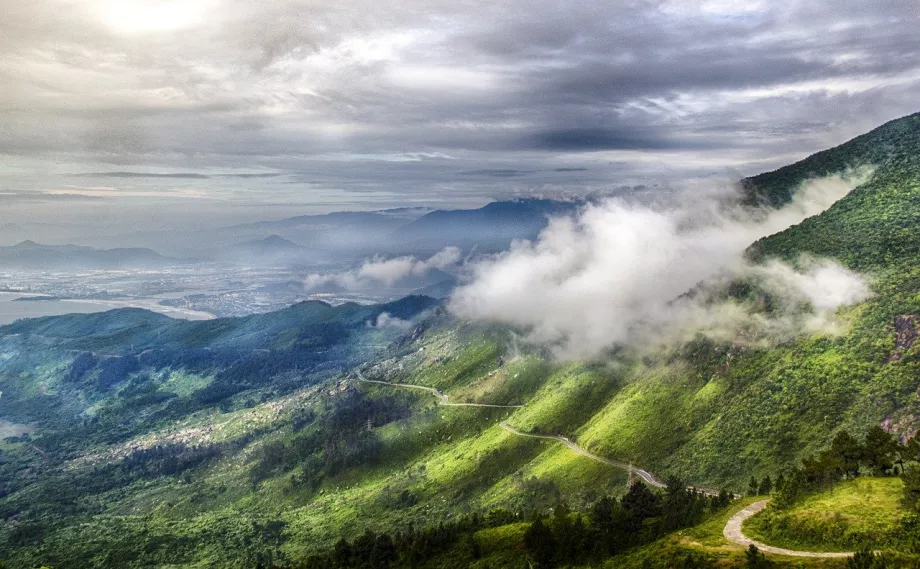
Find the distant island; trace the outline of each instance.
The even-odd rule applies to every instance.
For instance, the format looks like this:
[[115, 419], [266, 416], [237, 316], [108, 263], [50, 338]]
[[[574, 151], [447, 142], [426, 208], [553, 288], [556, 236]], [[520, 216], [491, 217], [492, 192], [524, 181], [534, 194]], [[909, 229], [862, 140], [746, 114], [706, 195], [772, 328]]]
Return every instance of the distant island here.
[[13, 299], [13, 302], [40, 301], [58, 301], [62, 298], [55, 296], [33, 296], [21, 297]]

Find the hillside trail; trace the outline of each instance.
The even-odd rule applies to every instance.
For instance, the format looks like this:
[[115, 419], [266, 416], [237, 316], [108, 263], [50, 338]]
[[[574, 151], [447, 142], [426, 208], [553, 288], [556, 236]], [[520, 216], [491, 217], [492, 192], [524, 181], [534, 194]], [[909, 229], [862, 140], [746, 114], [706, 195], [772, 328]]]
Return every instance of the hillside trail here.
[[[556, 441], [561, 443], [573, 452], [581, 456], [625, 471], [640, 478], [648, 484], [657, 488], [665, 488], [666, 484], [649, 472], [626, 463], [610, 459], [593, 454], [577, 445], [567, 437], [559, 435], [547, 435], [527, 433], [517, 430], [506, 421], [502, 421], [498, 425], [504, 430], [517, 436]], [[398, 383], [366, 379], [359, 370], [356, 375], [361, 382], [422, 390], [430, 393], [436, 396], [441, 406], [461, 406], [507, 408], [523, 408], [523, 405], [498, 405], [467, 403], [450, 403], [447, 395], [434, 388], [412, 384]], [[707, 495], [718, 495], [715, 491], [690, 486], [690, 489], [701, 492]]]
[[771, 546], [751, 539], [745, 536], [742, 531], [742, 524], [749, 518], [762, 511], [770, 500], [763, 500], [753, 503], [733, 515], [728, 521], [723, 531], [723, 536], [728, 540], [744, 547], [755, 545], [760, 551], [777, 555], [814, 558], [844, 558], [853, 556], [853, 552], [813, 552], [792, 550]]
[[602, 457], [594, 454], [578, 446], [568, 438], [563, 436], [545, 435], [522, 432], [509, 425], [507, 421], [503, 421], [498, 425], [505, 430], [515, 435], [525, 437], [549, 440], [560, 442], [573, 452], [583, 457], [626, 471], [632, 475], [636, 475], [651, 486], [658, 488], [666, 488], [666, 484], [647, 471], [622, 462]]
[[[728, 540], [744, 547], [754, 544], [759, 550], [766, 553], [796, 557], [823, 558], [844, 558], [852, 556], [853, 552], [814, 552], [791, 550], [767, 545], [748, 538], [744, 535], [741, 529], [743, 522], [764, 509], [769, 500], [762, 500], [749, 505], [732, 516], [728, 521], [723, 531], [723, 536]], [[658, 488], [666, 488], [667, 485], [651, 473], [633, 465], [596, 455], [580, 447], [567, 437], [560, 435], [548, 435], [523, 432], [510, 425], [506, 419], [498, 424], [503, 430], [517, 436], [554, 441], [562, 444], [578, 455], [625, 471], [640, 478], [649, 485]], [[361, 372], [357, 370], [357, 377], [361, 382], [426, 391], [434, 395], [441, 406], [459, 406], [505, 408], [523, 408], [523, 405], [498, 405], [467, 403], [450, 403], [446, 394], [434, 388], [418, 385], [366, 379]], [[719, 495], [715, 490], [688, 485], [688, 489], [710, 496]]]

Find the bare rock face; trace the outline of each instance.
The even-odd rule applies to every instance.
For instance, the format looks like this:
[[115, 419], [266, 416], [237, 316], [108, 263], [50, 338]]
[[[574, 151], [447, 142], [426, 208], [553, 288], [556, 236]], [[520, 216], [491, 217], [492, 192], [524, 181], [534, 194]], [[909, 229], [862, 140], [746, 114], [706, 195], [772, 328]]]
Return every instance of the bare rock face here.
[[905, 352], [911, 347], [916, 339], [920, 334], [917, 330], [917, 317], [913, 315], [902, 315], [895, 318], [894, 329], [896, 335], [895, 342], [895, 347], [889, 359], [889, 363], [900, 360]]

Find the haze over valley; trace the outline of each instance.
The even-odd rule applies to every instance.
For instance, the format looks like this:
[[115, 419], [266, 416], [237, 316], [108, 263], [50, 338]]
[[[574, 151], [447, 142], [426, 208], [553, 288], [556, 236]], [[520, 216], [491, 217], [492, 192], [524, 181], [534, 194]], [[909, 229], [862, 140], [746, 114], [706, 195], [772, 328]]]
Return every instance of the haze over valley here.
[[312, 0], [36, 0], [0, 2], [0, 569], [890, 569], [920, 567], [920, 85], [920, 14], [910, 2], [478, 2], [316, 2]]

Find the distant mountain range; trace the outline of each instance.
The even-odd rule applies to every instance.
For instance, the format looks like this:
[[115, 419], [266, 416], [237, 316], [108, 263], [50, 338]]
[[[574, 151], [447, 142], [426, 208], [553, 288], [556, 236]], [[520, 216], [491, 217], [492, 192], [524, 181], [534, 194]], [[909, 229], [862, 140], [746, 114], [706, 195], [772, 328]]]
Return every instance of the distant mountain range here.
[[492, 202], [479, 209], [421, 210], [416, 208], [378, 212], [344, 212], [315, 216], [300, 216], [279, 220], [232, 226], [222, 229], [225, 234], [255, 236], [254, 240], [262, 239], [266, 234], [301, 243], [314, 254], [327, 250], [341, 251], [345, 249], [362, 255], [373, 254], [429, 254], [451, 245], [469, 250], [474, 247], [488, 251], [504, 249], [515, 239], [534, 239], [547, 225], [549, 217], [573, 213], [584, 202], [544, 199], [516, 199], [516, 200]]
[[295, 243], [278, 235], [273, 235], [264, 238], [251, 240], [236, 244], [221, 251], [219, 255], [222, 260], [255, 265], [278, 264], [292, 264], [303, 258], [306, 249]]
[[0, 266], [14, 266], [18, 268], [47, 268], [61, 266], [121, 267], [147, 264], [163, 258], [147, 246], [152, 246], [176, 258], [230, 260], [243, 263], [288, 263], [292, 265], [357, 261], [373, 255], [429, 255], [447, 246], [457, 246], [467, 251], [489, 252], [505, 249], [514, 239], [534, 239], [547, 225], [550, 216], [571, 214], [585, 202], [544, 199], [516, 199], [493, 202], [476, 209], [432, 210], [428, 208], [401, 208], [370, 212], [336, 212], [323, 215], [305, 215], [275, 220], [228, 226], [214, 230], [191, 230], [181, 232], [149, 231], [89, 240], [90, 244], [105, 247], [109, 242], [125, 246], [118, 249], [84, 247], [72, 245], [39, 245], [29, 241], [5, 249], [0, 255]]
[[504, 249], [515, 239], [534, 239], [547, 226], [549, 217], [574, 213], [584, 202], [543, 199], [521, 199], [517, 200], [493, 202], [479, 209], [467, 210], [436, 210], [398, 229], [392, 237], [396, 245], [412, 249], [423, 248], [439, 249], [451, 245], [469, 248], [476, 245], [487, 250]]
[[126, 248], [104, 249], [73, 245], [45, 245], [27, 240], [12, 246], [0, 247], [0, 268], [11, 269], [41, 269], [45, 270], [62, 269], [103, 269], [157, 266], [167, 264], [174, 261], [150, 249], [144, 248]]
[[[894, 121], [850, 142], [745, 182], [750, 203], [781, 204], [814, 177], [872, 164], [874, 175], [825, 211], [750, 245], [750, 263], [815, 256], [834, 260], [870, 280], [873, 296], [838, 311], [839, 325], [829, 335], [807, 326], [779, 342], [751, 340], [741, 335], [667, 335], [636, 348], [624, 347], [587, 360], [557, 360], [534, 336], [518, 343], [522, 329], [457, 317], [436, 299], [416, 295], [374, 306], [304, 302], [267, 314], [189, 322], [137, 309], [30, 319], [0, 327], [0, 416], [17, 434], [4, 438], [0, 469], [0, 555], [11, 567], [257, 567], [528, 567], [543, 544], [552, 549], [541, 566], [669, 567], [903, 567], [916, 560], [918, 459], [920, 346], [920, 113]], [[406, 241], [434, 247], [470, 228], [493, 223], [493, 240], [539, 231], [539, 219], [579, 205], [525, 200], [458, 212], [433, 212], [392, 230]], [[734, 521], [771, 495], [773, 502], [744, 528], [768, 533], [767, 543], [811, 551], [791, 562], [727, 540]], [[751, 319], [784, 317], [779, 299], [742, 280], [725, 284], [725, 295]], [[226, 241], [257, 250], [290, 248], [287, 233], [272, 231], [252, 242]], [[820, 559], [819, 554], [857, 549], [865, 552], [846, 560]], [[666, 490], [639, 474], [643, 467], [668, 477]], [[720, 498], [698, 495], [697, 490], [723, 489]], [[296, 291], [300, 283], [289, 281], [276, 286]], [[739, 491], [751, 496], [730, 504]]]

